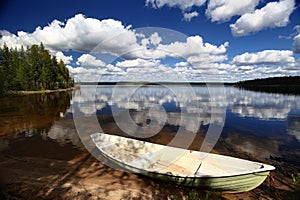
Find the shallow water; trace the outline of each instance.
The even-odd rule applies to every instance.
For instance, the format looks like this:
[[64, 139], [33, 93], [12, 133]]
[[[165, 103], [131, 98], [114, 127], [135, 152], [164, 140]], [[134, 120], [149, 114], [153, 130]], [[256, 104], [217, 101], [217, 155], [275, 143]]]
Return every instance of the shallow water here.
[[[163, 86], [153, 85], [140, 87], [136, 86], [117, 86], [105, 85], [101, 86], [84, 86], [72, 93], [58, 93], [29, 95], [14, 97], [5, 97], [0, 99], [0, 151], [14, 151], [16, 140], [19, 147], [24, 146], [23, 152], [30, 154], [38, 151], [43, 147], [40, 156], [47, 154], [47, 148], [57, 148], [58, 153], [62, 148], [66, 157], [74, 155], [80, 149], [84, 149], [81, 139], [86, 135], [101, 131], [111, 134], [121, 135], [179, 147], [208, 151], [266, 162], [273, 164], [279, 163], [292, 172], [300, 171], [300, 96], [277, 94], [272, 94], [242, 90], [232, 87], [211, 86], [207, 87], [201, 86], [168, 85]], [[66, 159], [62, 156], [58, 159]]]

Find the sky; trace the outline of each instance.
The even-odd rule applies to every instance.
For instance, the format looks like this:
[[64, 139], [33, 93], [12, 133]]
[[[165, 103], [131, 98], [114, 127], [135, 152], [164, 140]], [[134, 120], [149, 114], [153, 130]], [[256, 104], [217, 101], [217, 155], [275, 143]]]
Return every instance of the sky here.
[[132, 0], [128, 1], [112, 0], [47, 0], [43, 1], [31, 0], [5, 0], [0, 2], [0, 46], [6, 45], [13, 48], [43, 43], [53, 56], [64, 61], [76, 81], [205, 81], [232, 82], [260, 78], [300, 75], [300, 14], [299, 1], [291, 0], [245, 0], [241, 1], [235, 0]]

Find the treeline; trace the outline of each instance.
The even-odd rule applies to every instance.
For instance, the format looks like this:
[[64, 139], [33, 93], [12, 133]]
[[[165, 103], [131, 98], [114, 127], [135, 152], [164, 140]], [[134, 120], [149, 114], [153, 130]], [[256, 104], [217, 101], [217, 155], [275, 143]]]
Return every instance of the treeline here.
[[243, 81], [237, 82], [235, 85], [240, 88], [257, 91], [264, 92], [278, 93], [291, 94], [300, 94], [300, 76], [288, 76], [284, 77], [274, 77], [262, 79], [258, 79]]
[[35, 90], [58, 89], [72, 87], [74, 84], [74, 79], [70, 76], [69, 71], [62, 60], [58, 62], [55, 56], [51, 56], [49, 52], [42, 43], [39, 45], [33, 45], [25, 50], [23, 46], [19, 49], [15, 48], [8, 48], [6, 44], [0, 47], [0, 95], [10, 90], [15, 91], [23, 90], [27, 91], [31, 90]]

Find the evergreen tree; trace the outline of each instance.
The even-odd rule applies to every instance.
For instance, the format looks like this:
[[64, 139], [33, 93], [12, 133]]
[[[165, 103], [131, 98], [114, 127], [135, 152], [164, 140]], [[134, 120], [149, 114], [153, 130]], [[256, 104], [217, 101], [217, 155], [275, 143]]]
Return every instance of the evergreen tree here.
[[26, 74], [28, 74], [29, 65], [28, 67], [27, 57], [26, 53], [22, 45], [20, 52], [19, 53], [19, 59], [20, 57], [19, 63], [19, 67], [17, 69], [16, 76], [18, 83], [19, 81], [20, 86], [20, 90], [28, 90], [30, 87], [30, 77]]
[[59, 74], [58, 65], [57, 59], [54, 55], [51, 60], [52, 61], [51, 70], [50, 79], [51, 77], [51, 82], [50, 87], [54, 89], [59, 88], [58, 83], [59, 79], [58, 78], [58, 72]]
[[2, 48], [0, 46], [0, 94], [8, 90], [39, 90], [50, 89], [65, 88], [73, 86], [74, 82], [72, 78], [69, 73], [68, 69], [65, 65], [62, 60], [58, 63], [55, 56], [52, 56], [42, 43], [39, 45], [33, 45], [24, 50], [23, 45], [20, 50], [14, 49], [9, 49], [5, 43]]
[[59, 75], [58, 77], [60, 85], [58, 86], [61, 88], [67, 88], [68, 86], [69, 76], [69, 72], [65, 65], [64, 64], [62, 60], [60, 60], [58, 67], [59, 71]]
[[45, 49], [42, 43], [41, 42], [39, 49], [40, 52], [39, 53], [41, 64], [41, 73], [39, 76], [39, 81], [38, 81], [41, 85], [42, 89], [54, 89], [50, 87], [52, 79], [52, 69], [53, 65], [51, 57], [48, 50]]
[[16, 47], [15, 49], [10, 49], [11, 57], [11, 63], [9, 67], [9, 70], [8, 75], [10, 76], [8, 80], [10, 81], [9, 85], [9, 89], [12, 90], [20, 90], [21, 88], [21, 86], [17, 76], [17, 72], [19, 71], [18, 67], [19, 68], [21, 62], [19, 54], [19, 52]]
[[39, 77], [41, 73], [42, 66], [39, 53], [39, 49], [38, 45], [33, 45], [28, 49], [27, 50], [29, 68], [28, 71], [28, 76], [30, 77], [31, 81], [31, 83], [29, 83], [30, 88], [34, 90], [39, 90], [40, 88]]
[[5, 43], [3, 47], [1, 50], [1, 60], [0, 58], [2, 71], [3, 81], [3, 91], [4, 91], [8, 90], [10, 85], [9, 81], [11, 78], [11, 74], [9, 74], [9, 70], [11, 62], [11, 54], [9, 49]]

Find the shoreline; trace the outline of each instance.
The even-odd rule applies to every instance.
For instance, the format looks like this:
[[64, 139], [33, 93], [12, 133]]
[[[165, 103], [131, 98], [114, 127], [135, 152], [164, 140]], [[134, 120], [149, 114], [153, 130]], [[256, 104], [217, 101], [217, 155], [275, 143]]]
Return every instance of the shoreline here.
[[29, 91], [11, 91], [13, 90], [5, 92], [4, 96], [9, 95], [21, 95], [36, 94], [54, 93], [55, 92], [64, 92], [71, 91], [75, 89], [75, 87], [71, 87], [71, 88], [60, 89], [50, 90], [45, 90]]

